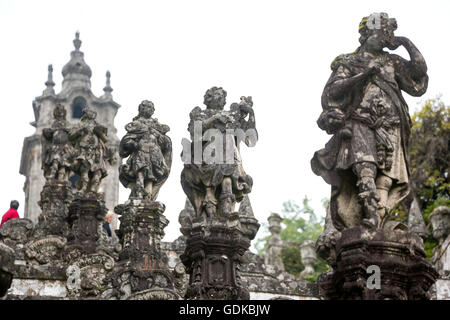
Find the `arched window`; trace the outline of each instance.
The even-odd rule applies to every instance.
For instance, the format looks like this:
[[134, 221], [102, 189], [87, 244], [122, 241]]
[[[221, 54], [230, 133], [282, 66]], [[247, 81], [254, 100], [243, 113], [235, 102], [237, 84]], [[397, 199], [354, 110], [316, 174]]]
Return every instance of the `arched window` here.
[[87, 102], [86, 101], [83, 97], [79, 96], [74, 99], [72, 105], [72, 115], [74, 119], [80, 119], [82, 116], [82, 110], [87, 106]]

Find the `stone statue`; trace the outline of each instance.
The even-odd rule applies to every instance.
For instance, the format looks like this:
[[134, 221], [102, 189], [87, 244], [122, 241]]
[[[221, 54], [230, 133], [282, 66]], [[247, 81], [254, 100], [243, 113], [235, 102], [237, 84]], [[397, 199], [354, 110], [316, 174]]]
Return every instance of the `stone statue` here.
[[145, 99], [139, 106], [139, 114], [125, 128], [127, 132], [120, 142], [120, 146], [119, 153], [122, 158], [129, 157], [126, 163], [120, 166], [120, 174], [119, 179], [125, 187], [132, 189], [130, 197], [155, 200], [158, 194], [159, 189], [167, 179], [170, 172], [172, 160], [172, 148], [171, 139], [165, 134], [170, 130], [169, 126], [159, 123], [157, 119], [152, 117], [155, 110], [153, 103]]
[[[332, 221], [338, 231], [361, 225], [373, 229], [379, 228], [402, 229], [407, 228], [397, 222], [389, 221], [389, 213], [409, 192], [409, 179], [410, 175], [408, 145], [411, 123], [407, 105], [401, 93], [403, 91], [413, 96], [421, 96], [426, 92], [428, 81], [427, 68], [424, 58], [409, 38], [394, 35], [397, 25], [396, 20], [388, 17], [387, 13], [376, 13], [364, 18], [359, 25], [360, 45], [354, 53], [340, 55], [331, 64], [332, 73], [324, 89], [322, 96], [322, 105], [323, 111], [317, 122], [320, 128], [333, 136], [323, 149], [316, 152], [311, 162], [313, 172], [321, 176], [332, 188], [330, 210]], [[401, 46], [405, 47], [411, 59], [407, 60], [398, 55], [385, 52], [384, 48], [394, 50]]]
[[[230, 215], [233, 211], [236, 201], [241, 201], [245, 194], [250, 193], [252, 185], [252, 178], [244, 172], [239, 151], [239, 145], [240, 139], [250, 146], [256, 142], [257, 138], [254, 112], [252, 107], [253, 103], [251, 97], [242, 97], [240, 103], [233, 103], [230, 107], [230, 111], [224, 110], [226, 99], [226, 91], [217, 87], [211, 87], [204, 96], [205, 111], [196, 106], [190, 113], [190, 122], [188, 127], [192, 142], [190, 146], [191, 156], [185, 156], [189, 152], [183, 151], [183, 155], [185, 163], [181, 178], [182, 187], [193, 206], [197, 217], [204, 216], [209, 217]], [[196, 156], [201, 153], [201, 160]]]
[[113, 164], [115, 160], [113, 150], [109, 148], [107, 137], [107, 128], [97, 123], [96, 120], [97, 113], [91, 109], [85, 108], [80, 121], [70, 132], [69, 139], [73, 142], [77, 155], [74, 161], [73, 171], [81, 177], [77, 184], [77, 189], [81, 192], [98, 192], [99, 186], [102, 179], [107, 175], [106, 162]]
[[69, 124], [66, 120], [66, 108], [61, 104], [57, 104], [53, 112], [54, 120], [51, 128], [44, 128], [42, 134], [42, 146], [43, 150], [42, 163], [42, 168], [47, 181], [51, 179], [55, 179], [61, 182], [68, 181], [69, 176], [74, 156], [75, 158], [75, 151], [69, 140], [69, 133], [70, 131]]
[[[391, 217], [391, 212], [410, 192], [410, 176], [408, 146], [411, 123], [407, 105], [402, 95], [402, 90], [415, 97], [425, 93], [428, 84], [427, 67], [423, 57], [411, 41], [407, 38], [393, 35], [397, 25], [395, 19], [389, 18], [386, 13], [374, 13], [360, 22], [359, 28], [361, 45], [354, 53], [338, 56], [331, 64], [332, 73], [322, 93], [322, 113], [317, 121], [320, 128], [333, 136], [323, 149], [316, 152], [311, 162], [312, 170], [332, 186], [324, 231], [316, 243], [316, 250], [320, 257], [326, 259], [331, 268], [328, 272], [321, 274], [317, 281], [326, 299], [353, 300], [413, 300], [430, 298], [429, 289], [436, 280], [438, 274], [426, 257], [423, 240], [405, 225]], [[394, 50], [403, 45], [409, 54], [410, 61], [382, 49]], [[370, 275], [374, 272], [378, 275], [374, 283]]]

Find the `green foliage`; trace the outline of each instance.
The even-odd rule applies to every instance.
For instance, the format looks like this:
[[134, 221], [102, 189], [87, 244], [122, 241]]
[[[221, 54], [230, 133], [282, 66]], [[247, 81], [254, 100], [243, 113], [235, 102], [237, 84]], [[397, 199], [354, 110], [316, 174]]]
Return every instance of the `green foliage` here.
[[409, 151], [410, 151], [411, 176], [415, 190], [424, 211], [430, 206], [439, 198], [450, 199], [450, 186], [448, 174], [450, 159], [449, 147], [450, 141], [450, 108], [443, 103], [439, 97], [435, 99], [430, 99], [425, 102], [423, 108], [412, 116], [412, 125]]
[[301, 261], [301, 259], [300, 250], [298, 246], [287, 246], [282, 248], [281, 256], [285, 267], [285, 271], [298, 277], [300, 276], [300, 272], [304, 270], [304, 266]]
[[[302, 202], [302, 205], [298, 205], [296, 202], [291, 200], [283, 203], [282, 215], [283, 219], [282, 224], [281, 238], [284, 242], [291, 243], [301, 243], [307, 240], [311, 240], [315, 242], [323, 231], [325, 216], [319, 218], [309, 204], [309, 199], [305, 196]], [[282, 248], [281, 257], [286, 271], [298, 277], [305, 268], [301, 261], [300, 250], [298, 245], [290, 245]], [[324, 260], [318, 258], [314, 266], [316, 273], [304, 279], [314, 282], [319, 274], [326, 271], [329, 267]], [[259, 239], [258, 239], [255, 246], [259, 255], [265, 252], [270, 234], [269, 234]], [[321, 202], [325, 209], [328, 206], [329, 200], [325, 199]], [[268, 234], [268, 224], [263, 224], [264, 233]]]
[[[283, 241], [302, 242], [306, 240], [311, 240], [316, 241], [322, 232], [325, 218], [323, 216], [319, 221], [314, 211], [309, 204], [309, 200], [306, 195], [300, 207], [296, 202], [291, 200], [283, 203], [283, 207], [282, 211], [283, 215], [283, 223], [285, 226], [281, 233], [281, 238]], [[306, 215], [306, 218], [302, 217]]]
[[[449, 151], [450, 145], [450, 108], [447, 106], [438, 98], [426, 100], [420, 111], [416, 112], [412, 117], [412, 124], [409, 150], [410, 154], [411, 176], [413, 188], [417, 196], [424, 218], [426, 224], [430, 226], [429, 216], [433, 209], [441, 205], [450, 206], [450, 193], [449, 172], [450, 155]], [[424, 242], [427, 257], [431, 258], [433, 249], [438, 243], [430, 234]]]

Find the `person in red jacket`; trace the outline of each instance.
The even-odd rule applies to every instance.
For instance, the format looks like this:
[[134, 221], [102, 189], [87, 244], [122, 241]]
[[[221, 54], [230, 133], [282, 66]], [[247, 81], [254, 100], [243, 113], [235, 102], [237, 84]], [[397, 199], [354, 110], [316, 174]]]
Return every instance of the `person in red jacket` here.
[[12, 200], [10, 204], [10, 208], [3, 216], [1, 221], [0, 228], [6, 221], [14, 219], [19, 218], [19, 214], [18, 214], [17, 210], [19, 206], [19, 202], [16, 200]]

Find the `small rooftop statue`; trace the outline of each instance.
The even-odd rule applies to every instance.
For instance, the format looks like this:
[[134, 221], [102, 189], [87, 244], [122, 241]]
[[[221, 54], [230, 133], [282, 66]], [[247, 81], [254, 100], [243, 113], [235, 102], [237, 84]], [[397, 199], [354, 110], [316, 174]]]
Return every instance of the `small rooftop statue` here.
[[77, 189], [81, 192], [93, 192], [97, 193], [102, 179], [107, 175], [106, 164], [107, 161], [112, 164], [115, 160], [107, 139], [107, 128], [97, 123], [96, 119], [97, 113], [93, 110], [85, 108], [80, 121], [76, 126], [71, 129], [69, 138], [72, 141], [77, 152], [73, 167], [73, 171], [81, 177], [77, 184]]
[[139, 106], [139, 114], [125, 128], [127, 132], [120, 142], [120, 146], [119, 153], [122, 158], [128, 157], [127, 162], [119, 167], [120, 173], [119, 178], [123, 185], [132, 190], [129, 198], [137, 198], [155, 200], [158, 194], [159, 189], [167, 179], [169, 175], [172, 161], [172, 148], [171, 139], [165, 134], [170, 130], [169, 126], [159, 123], [157, 119], [152, 117], [155, 110], [153, 103], [145, 99]]
[[66, 108], [61, 104], [57, 104], [53, 112], [54, 120], [51, 128], [44, 128], [42, 134], [42, 144], [43, 148], [42, 167], [46, 180], [55, 179], [61, 182], [68, 181], [69, 176], [74, 156], [75, 158], [75, 151], [69, 140], [69, 135], [70, 129], [68, 121], [66, 121]]
[[[409, 193], [409, 179], [410, 175], [408, 145], [411, 123], [407, 105], [400, 91], [419, 97], [424, 94], [428, 85], [427, 67], [423, 56], [409, 38], [394, 35], [397, 25], [396, 20], [388, 17], [387, 13], [376, 13], [364, 18], [359, 25], [360, 45], [354, 53], [340, 55], [331, 64], [332, 73], [324, 89], [322, 96], [322, 105], [323, 111], [317, 122], [320, 128], [333, 136], [324, 149], [317, 151], [311, 162], [312, 170], [332, 186], [332, 191], [330, 207], [333, 224], [339, 230], [364, 224], [367, 228], [403, 228], [399, 223], [389, 222], [389, 213]], [[406, 60], [398, 55], [385, 52], [384, 48], [394, 50], [401, 46], [405, 47], [411, 60]]]

